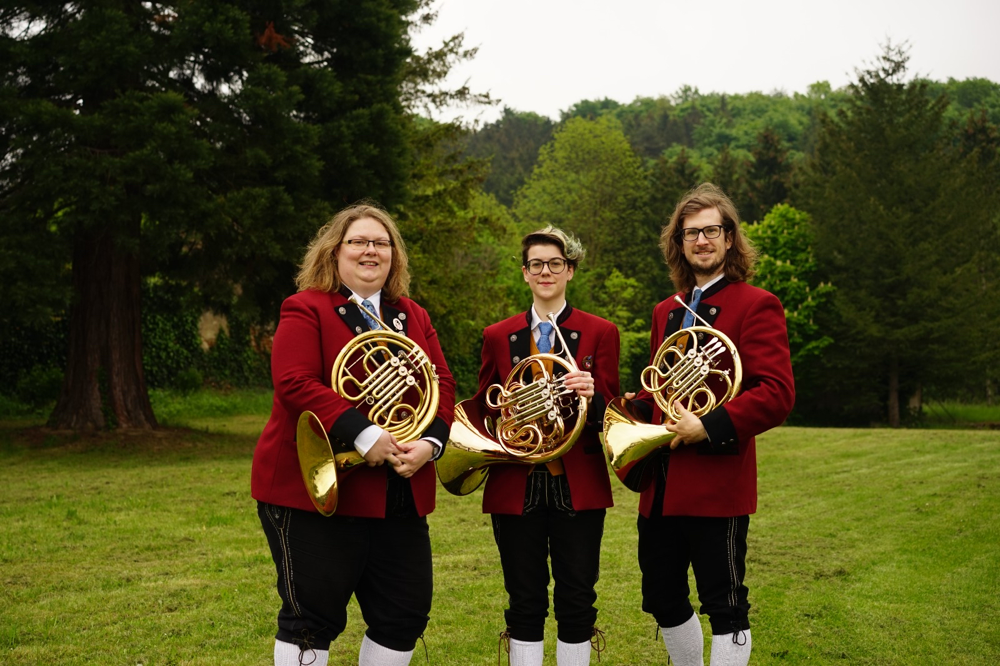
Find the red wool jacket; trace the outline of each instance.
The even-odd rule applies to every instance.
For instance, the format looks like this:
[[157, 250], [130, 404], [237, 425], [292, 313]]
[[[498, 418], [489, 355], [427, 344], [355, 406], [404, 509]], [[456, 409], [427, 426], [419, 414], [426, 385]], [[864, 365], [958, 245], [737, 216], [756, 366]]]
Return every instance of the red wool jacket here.
[[[755, 436], [781, 424], [786, 419], [794, 404], [794, 386], [784, 311], [780, 302], [773, 294], [742, 282], [731, 283], [723, 279], [704, 292], [697, 309], [699, 315], [731, 339], [739, 354], [743, 370], [742, 391], [729, 401], [701, 418], [710, 440], [701, 443], [682, 445], [662, 458], [666, 468], [666, 484], [663, 494], [662, 515], [730, 517], [755, 513], [757, 503], [757, 479]], [[651, 338], [651, 361], [663, 340], [681, 327], [685, 310], [671, 297], [654, 307]], [[653, 474], [654, 482], [641, 494], [639, 512], [646, 517], [650, 515], [657, 486], [663, 482], [663, 475]], [[636, 398], [652, 416], [652, 422], [661, 423], [664, 417], [648, 392], [642, 390]], [[686, 302], [690, 304], [690, 294], [678, 293]]]
[[[567, 305], [558, 319], [559, 328], [578, 366], [592, 374], [595, 385], [595, 394], [588, 409], [586, 426], [574, 446], [561, 457], [569, 485], [574, 510], [605, 508], [613, 504], [607, 467], [600, 438], [606, 402], [619, 394], [618, 374], [620, 339], [617, 327], [606, 320], [573, 308]], [[531, 310], [485, 328], [478, 392], [473, 399], [484, 403], [486, 390], [491, 384], [504, 382], [515, 364], [530, 355], [531, 337]], [[489, 467], [483, 503], [483, 513], [522, 514], [527, 478], [532, 466], [524, 464], [496, 464]], [[553, 352], [561, 352], [557, 336]]]
[[[254, 451], [251, 485], [252, 495], [256, 500], [315, 512], [302, 479], [295, 442], [297, 422], [301, 413], [308, 410], [315, 413], [332, 436], [352, 445], [358, 434], [371, 424], [366, 415], [367, 405], [356, 406], [331, 389], [332, 366], [341, 349], [357, 334], [368, 330], [359, 309], [342, 294], [308, 290], [297, 293], [284, 301], [272, 348], [272, 373], [274, 392], [273, 410]], [[402, 298], [396, 303], [382, 302], [382, 319], [398, 332], [402, 332], [424, 350], [435, 365], [440, 382], [440, 398], [437, 416], [424, 434], [446, 442], [453, 416], [455, 387], [427, 312], [409, 298]], [[359, 465], [341, 476], [337, 515], [364, 517], [385, 517], [387, 467]], [[420, 516], [430, 513], [435, 507], [435, 471], [433, 463], [427, 463], [410, 479], [415, 505]]]

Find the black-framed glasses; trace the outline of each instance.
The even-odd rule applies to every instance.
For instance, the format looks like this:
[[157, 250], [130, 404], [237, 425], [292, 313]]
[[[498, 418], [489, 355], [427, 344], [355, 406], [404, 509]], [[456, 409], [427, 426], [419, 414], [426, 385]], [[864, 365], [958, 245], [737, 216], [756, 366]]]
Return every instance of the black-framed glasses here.
[[547, 261], [536, 259], [529, 260], [525, 265], [529, 273], [533, 275], [538, 275], [542, 273], [543, 267], [547, 265], [549, 270], [553, 274], [558, 274], [564, 271], [568, 263], [564, 258], [554, 258]]
[[352, 238], [344, 241], [344, 243], [354, 249], [361, 250], [365, 250], [370, 243], [378, 250], [389, 250], [393, 244], [391, 240], [384, 239], [372, 240], [360, 238]]
[[682, 230], [682, 237], [684, 241], [691, 242], [695, 242], [698, 238], [700, 234], [704, 234], [706, 239], [716, 239], [721, 235], [724, 229], [724, 225], [709, 225], [701, 228], [686, 228]]

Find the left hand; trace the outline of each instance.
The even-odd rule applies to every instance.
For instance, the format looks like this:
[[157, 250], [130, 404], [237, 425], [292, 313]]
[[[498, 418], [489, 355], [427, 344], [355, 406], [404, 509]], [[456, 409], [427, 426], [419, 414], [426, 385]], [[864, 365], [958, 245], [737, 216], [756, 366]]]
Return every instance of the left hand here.
[[577, 370], [566, 374], [564, 378], [566, 388], [573, 390], [580, 396], [588, 399], [592, 398], [595, 392], [593, 378], [590, 372]]
[[708, 435], [701, 421], [701, 419], [686, 409], [680, 401], [675, 401], [674, 404], [675, 409], [681, 416], [680, 420], [675, 423], [669, 422], [665, 424], [666, 429], [677, 434], [670, 444], [670, 449], [677, 449], [682, 443], [686, 445], [699, 442], [707, 439]]
[[433, 455], [433, 445], [427, 440], [422, 439], [407, 443], [400, 443], [396, 445], [403, 453], [397, 453], [395, 457], [398, 461], [395, 470], [398, 475], [404, 478], [408, 478], [412, 476], [426, 463], [430, 460]]

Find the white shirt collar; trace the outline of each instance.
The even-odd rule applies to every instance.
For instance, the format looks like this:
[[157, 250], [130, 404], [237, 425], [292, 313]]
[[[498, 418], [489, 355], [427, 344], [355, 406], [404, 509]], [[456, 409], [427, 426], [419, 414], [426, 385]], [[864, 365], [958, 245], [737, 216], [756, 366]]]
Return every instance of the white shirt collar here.
[[[545, 319], [540, 317], [532, 305], [531, 312], [532, 318], [530, 328], [533, 331], [537, 331], [539, 323], [548, 322], [547, 316]], [[567, 304], [565, 300], [563, 305], [555, 315], [557, 321], [564, 310], [565, 310]]]
[[[380, 310], [381, 290], [380, 290], [367, 298], [373, 305], [375, 313], [381, 318]], [[348, 287], [352, 295], [356, 298], [359, 303], [365, 300], [367, 300], [352, 290]]]
[[702, 293], [703, 293], [726, 276], [723, 272], [708, 282], [704, 286], [698, 287], [694, 287], [700, 289]]

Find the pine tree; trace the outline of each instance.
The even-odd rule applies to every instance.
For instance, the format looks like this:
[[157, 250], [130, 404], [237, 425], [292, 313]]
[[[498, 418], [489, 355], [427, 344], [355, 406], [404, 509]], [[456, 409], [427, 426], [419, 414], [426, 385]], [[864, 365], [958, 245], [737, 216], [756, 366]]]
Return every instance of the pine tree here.
[[823, 120], [816, 153], [808, 167], [804, 184], [804, 206], [815, 218], [817, 259], [836, 288], [836, 306], [844, 330], [835, 336], [839, 357], [830, 360], [831, 364], [850, 363], [848, 372], [830, 379], [845, 387], [842, 393], [857, 397], [873, 390], [890, 426], [900, 425], [903, 399], [935, 381], [961, 360], [962, 337], [955, 332], [964, 307], [972, 307], [968, 266], [982, 231], [982, 221], [968, 216], [956, 202], [962, 201], [961, 159], [943, 115], [948, 103], [944, 96], [929, 97], [924, 81], [906, 80], [907, 48], [887, 45], [872, 67], [858, 72], [846, 107]]
[[651, 206], [661, 218], [663, 225], [667, 223], [678, 201], [690, 190], [704, 180], [701, 174], [700, 166], [692, 160], [686, 148], [682, 147], [676, 157], [672, 159], [662, 156], [653, 164], [650, 175], [651, 199]]
[[752, 152], [753, 158], [748, 168], [747, 179], [747, 194], [749, 206], [743, 214], [748, 222], [763, 220], [775, 205], [788, 202], [791, 172], [791, 165], [788, 159], [788, 152], [777, 132], [768, 126], [757, 135], [756, 143]]
[[752, 217], [750, 207], [747, 201], [746, 188], [745, 166], [732, 152], [728, 143], [719, 152], [712, 164], [712, 181], [726, 193], [736, 206], [742, 220], [746, 220], [748, 216]]
[[148, 401], [142, 365], [139, 298], [142, 276], [158, 273], [189, 281], [210, 301], [229, 307], [235, 298], [271, 312], [280, 297], [287, 294], [302, 246], [332, 209], [368, 196], [391, 206], [403, 200], [409, 166], [408, 121], [401, 94], [411, 14], [421, 7], [417, 1], [240, 3], [208, 0], [194, 3], [54, 2], [9, 4], [0, 12], [0, 208], [6, 222], [1, 234], [33, 252], [8, 272], [18, 277], [12, 289], [36, 297], [35, 318], [56, 312], [69, 299], [70, 342], [65, 383], [49, 424], [60, 428], [155, 427], [156, 421]]

